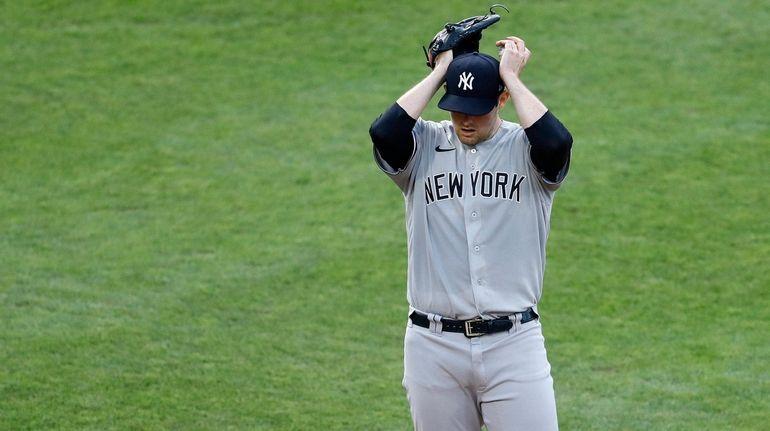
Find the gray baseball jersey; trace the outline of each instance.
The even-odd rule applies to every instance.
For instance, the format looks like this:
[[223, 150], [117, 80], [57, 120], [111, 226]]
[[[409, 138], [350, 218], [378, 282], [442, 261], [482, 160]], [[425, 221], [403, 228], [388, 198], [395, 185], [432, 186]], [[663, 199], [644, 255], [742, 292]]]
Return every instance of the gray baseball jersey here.
[[522, 311], [537, 304], [541, 296], [552, 200], [558, 184], [548, 183], [535, 168], [529, 156], [530, 145], [524, 130], [520, 125], [505, 121], [493, 137], [474, 146], [463, 145], [458, 139], [450, 121], [435, 122], [419, 119], [413, 130], [415, 150], [406, 167], [399, 171], [393, 169], [375, 151], [375, 160], [383, 171], [398, 185], [405, 197], [406, 223], [408, 246], [408, 273], [407, 298], [411, 307], [420, 311], [457, 319], [467, 319], [475, 317], [494, 318]]

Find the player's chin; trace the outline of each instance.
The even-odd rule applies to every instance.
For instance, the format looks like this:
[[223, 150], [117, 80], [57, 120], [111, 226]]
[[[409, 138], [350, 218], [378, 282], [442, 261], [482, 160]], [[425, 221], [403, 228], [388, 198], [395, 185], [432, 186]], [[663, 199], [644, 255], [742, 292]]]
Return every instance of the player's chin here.
[[458, 138], [460, 142], [466, 145], [476, 145], [479, 141], [478, 136], [475, 130], [466, 130], [460, 129], [457, 134]]

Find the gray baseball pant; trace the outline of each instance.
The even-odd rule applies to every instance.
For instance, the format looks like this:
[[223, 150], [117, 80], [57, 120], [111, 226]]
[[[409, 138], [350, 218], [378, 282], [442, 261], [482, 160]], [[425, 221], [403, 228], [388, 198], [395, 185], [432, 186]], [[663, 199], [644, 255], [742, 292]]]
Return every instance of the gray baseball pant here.
[[558, 429], [555, 396], [540, 323], [538, 319], [521, 325], [517, 320], [511, 330], [468, 339], [463, 333], [441, 332], [440, 316], [429, 315], [432, 321], [430, 329], [408, 323], [405, 336], [403, 385], [406, 391], [415, 431], [461, 431], [480, 430], [483, 424], [490, 431], [532, 430], [545, 431]]

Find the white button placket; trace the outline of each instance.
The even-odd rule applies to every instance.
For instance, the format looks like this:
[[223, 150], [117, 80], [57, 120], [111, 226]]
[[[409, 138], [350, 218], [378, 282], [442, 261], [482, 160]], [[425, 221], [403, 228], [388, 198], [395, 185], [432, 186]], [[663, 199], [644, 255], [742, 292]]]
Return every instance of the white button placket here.
[[468, 250], [470, 274], [474, 296], [478, 305], [479, 299], [485, 295], [482, 294], [485, 274], [485, 263], [483, 257], [484, 245], [479, 242], [483, 215], [481, 205], [482, 199], [477, 188], [475, 196], [471, 181], [471, 177], [475, 177], [479, 168], [479, 152], [475, 147], [465, 152], [466, 158], [466, 164], [465, 168], [468, 173], [468, 194], [466, 198], [465, 212], [466, 224], [466, 234]]

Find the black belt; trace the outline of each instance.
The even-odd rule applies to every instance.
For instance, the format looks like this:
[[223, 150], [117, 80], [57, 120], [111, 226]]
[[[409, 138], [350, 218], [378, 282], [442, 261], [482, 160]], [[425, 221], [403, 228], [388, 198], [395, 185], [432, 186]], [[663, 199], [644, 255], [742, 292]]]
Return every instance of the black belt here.
[[[484, 320], [480, 318], [476, 318], [467, 320], [457, 320], [441, 318], [442, 330], [448, 332], [464, 333], [466, 337], [471, 338], [491, 333], [506, 331], [512, 328], [513, 324], [512, 320], [506, 317], [492, 320]], [[430, 320], [427, 315], [414, 311], [409, 317], [413, 324], [426, 328], [430, 328]], [[536, 319], [540, 316], [531, 308], [530, 308], [519, 314], [519, 323], [526, 323]]]

